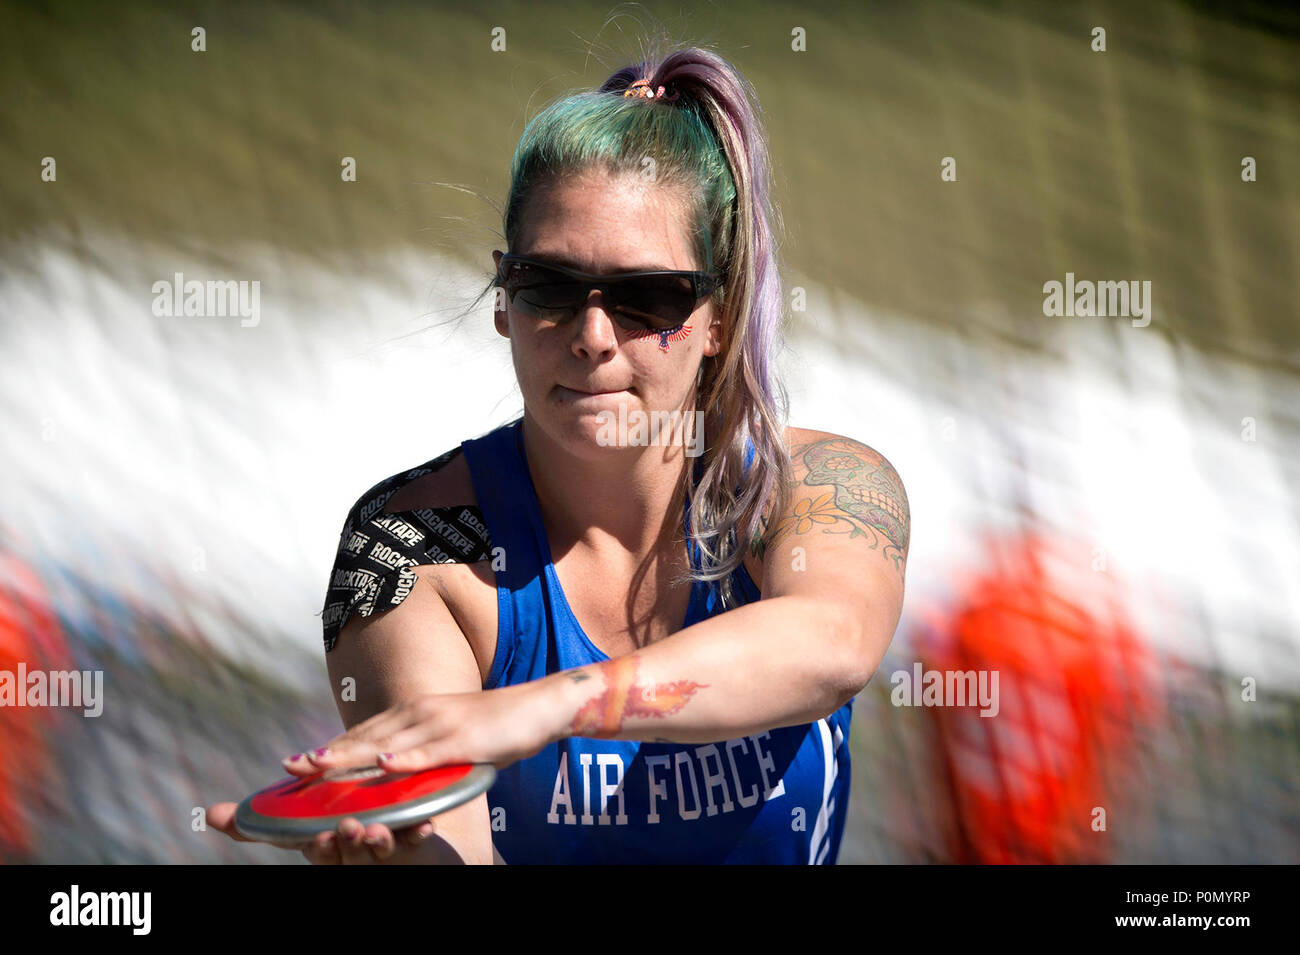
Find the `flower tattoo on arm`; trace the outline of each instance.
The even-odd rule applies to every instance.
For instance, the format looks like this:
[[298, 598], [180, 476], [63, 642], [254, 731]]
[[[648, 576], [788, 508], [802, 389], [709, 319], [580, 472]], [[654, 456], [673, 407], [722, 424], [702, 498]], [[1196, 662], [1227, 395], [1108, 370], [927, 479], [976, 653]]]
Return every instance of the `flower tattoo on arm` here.
[[909, 543], [910, 513], [907, 495], [899, 475], [884, 457], [866, 445], [846, 438], [837, 437], [793, 446], [790, 451], [796, 478], [791, 488], [793, 508], [778, 524], [768, 547], [786, 538], [821, 529], [829, 533], [846, 533], [852, 538], [863, 537], [902, 573]]

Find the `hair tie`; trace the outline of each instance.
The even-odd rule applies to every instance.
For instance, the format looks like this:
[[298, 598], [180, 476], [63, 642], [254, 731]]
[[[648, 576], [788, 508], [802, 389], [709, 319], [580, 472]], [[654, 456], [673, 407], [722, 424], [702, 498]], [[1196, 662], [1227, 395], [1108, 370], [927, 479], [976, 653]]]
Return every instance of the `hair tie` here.
[[666, 93], [665, 86], [661, 85], [657, 87], [657, 91], [651, 88], [649, 81], [645, 79], [639, 79], [630, 84], [628, 88], [621, 94], [625, 97], [631, 97], [653, 99], [657, 97], [670, 102], [677, 100], [680, 92], [674, 88], [670, 93]]

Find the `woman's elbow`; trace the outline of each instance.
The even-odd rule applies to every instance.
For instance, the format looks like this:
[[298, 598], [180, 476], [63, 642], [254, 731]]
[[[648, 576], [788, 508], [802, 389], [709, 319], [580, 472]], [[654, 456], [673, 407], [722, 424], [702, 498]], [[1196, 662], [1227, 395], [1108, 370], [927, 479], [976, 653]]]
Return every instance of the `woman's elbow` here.
[[[845, 609], [839, 614], [842, 637], [839, 643], [842, 651], [836, 676], [837, 702], [832, 712], [845, 705], [866, 687], [880, 666], [896, 629], [898, 616], [879, 612], [868, 612], [858, 607]], [[884, 618], [892, 616], [892, 622]]]

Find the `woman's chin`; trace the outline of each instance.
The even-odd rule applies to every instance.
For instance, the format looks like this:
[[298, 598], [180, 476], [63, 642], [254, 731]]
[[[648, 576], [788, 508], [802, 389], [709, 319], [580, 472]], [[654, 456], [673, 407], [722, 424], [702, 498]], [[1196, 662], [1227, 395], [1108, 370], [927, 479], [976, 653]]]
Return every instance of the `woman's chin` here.
[[594, 444], [598, 434], [612, 434], [620, 429], [620, 421], [626, 423], [630, 414], [637, 406], [629, 391], [624, 391], [596, 394], [577, 392], [557, 386], [550, 395], [550, 408], [554, 419], [562, 423], [565, 428], [589, 435]]
[[600, 460], [616, 452], [628, 450], [628, 442], [619, 440], [618, 413], [616, 408], [605, 412], [596, 410], [568, 411], [551, 419], [555, 427], [552, 433], [571, 455], [587, 460]]

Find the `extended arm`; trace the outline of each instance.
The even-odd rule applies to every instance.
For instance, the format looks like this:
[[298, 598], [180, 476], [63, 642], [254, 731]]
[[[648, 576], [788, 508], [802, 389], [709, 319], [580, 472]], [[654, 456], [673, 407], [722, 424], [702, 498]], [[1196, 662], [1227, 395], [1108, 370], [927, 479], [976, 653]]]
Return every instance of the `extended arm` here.
[[909, 507], [902, 482], [887, 460], [867, 446], [839, 436], [803, 431], [804, 440], [792, 448], [796, 485], [765, 556], [762, 600], [697, 623], [634, 653], [616, 659], [558, 673], [536, 682], [545, 699], [551, 740], [576, 736], [692, 743], [755, 734], [768, 729], [811, 722], [835, 711], [864, 687], [882, 659], [900, 618], [910, 523]]
[[[554, 674], [545, 679], [469, 693], [472, 677], [466, 662], [462, 693], [418, 683], [391, 687], [384, 700], [391, 705], [329, 743], [327, 754], [307, 754], [317, 769], [376, 761], [395, 772], [463, 762], [490, 762], [502, 769], [569, 735], [674, 742], [711, 742], [814, 721], [833, 712], [859, 692], [879, 665], [900, 618], [909, 528], [907, 499], [897, 475], [887, 461], [865, 445], [833, 435], [800, 430], [801, 442], [792, 448], [796, 481], [786, 513], [774, 516], [777, 525], [765, 556], [761, 600], [710, 618], [624, 657]], [[485, 809], [474, 819], [474, 834], [482, 841], [487, 835]]]

